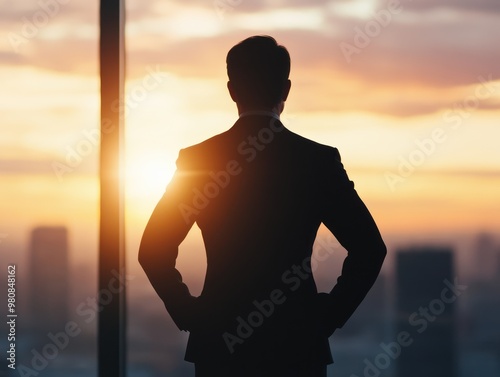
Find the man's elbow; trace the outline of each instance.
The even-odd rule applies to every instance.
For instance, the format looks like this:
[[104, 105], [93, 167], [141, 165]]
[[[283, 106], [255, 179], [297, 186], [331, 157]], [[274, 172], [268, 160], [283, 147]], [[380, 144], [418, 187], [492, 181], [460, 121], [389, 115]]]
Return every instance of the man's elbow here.
[[378, 244], [375, 248], [374, 253], [378, 261], [379, 259], [381, 265], [387, 254], [387, 248], [385, 244], [381, 239]]
[[145, 269], [148, 264], [148, 259], [145, 255], [143, 250], [142, 247], [139, 251], [138, 256], [138, 261], [142, 268]]
[[147, 270], [153, 263], [154, 265], [153, 255], [151, 247], [143, 240], [139, 248], [138, 257], [138, 261], [141, 266], [144, 270]]

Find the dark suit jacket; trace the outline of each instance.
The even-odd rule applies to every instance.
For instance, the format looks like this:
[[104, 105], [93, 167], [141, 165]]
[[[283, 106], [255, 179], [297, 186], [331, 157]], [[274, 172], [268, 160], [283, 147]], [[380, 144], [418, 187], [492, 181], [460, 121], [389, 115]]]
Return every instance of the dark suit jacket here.
[[[308, 140], [286, 129], [277, 119], [264, 115], [249, 115], [238, 120], [232, 128], [197, 145], [181, 150], [177, 163], [177, 171], [153, 213], [144, 233], [139, 254], [140, 262], [175, 323], [179, 328], [190, 332], [185, 359], [197, 363], [279, 363], [308, 362], [328, 364], [332, 362], [328, 337], [347, 321], [373, 284], [380, 270], [387, 249], [369, 212], [357, 194], [342, 165], [337, 149]], [[331, 293], [318, 294], [311, 270], [310, 259], [317, 230], [323, 222], [348, 252], [341, 275]], [[192, 297], [175, 265], [178, 248], [195, 221], [201, 230], [206, 249], [207, 269], [203, 291], [199, 297]]]

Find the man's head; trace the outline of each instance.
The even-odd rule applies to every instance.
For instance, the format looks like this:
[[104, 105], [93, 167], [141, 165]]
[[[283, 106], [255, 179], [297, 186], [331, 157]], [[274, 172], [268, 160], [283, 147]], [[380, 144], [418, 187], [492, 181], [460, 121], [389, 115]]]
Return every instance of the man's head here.
[[228, 86], [232, 99], [237, 103], [239, 107], [247, 110], [256, 109], [270, 109], [282, 106], [288, 95], [290, 87], [289, 75], [290, 71], [290, 55], [284, 46], [278, 45], [274, 38], [267, 36], [254, 36], [244, 40], [231, 48], [226, 59], [229, 80]]

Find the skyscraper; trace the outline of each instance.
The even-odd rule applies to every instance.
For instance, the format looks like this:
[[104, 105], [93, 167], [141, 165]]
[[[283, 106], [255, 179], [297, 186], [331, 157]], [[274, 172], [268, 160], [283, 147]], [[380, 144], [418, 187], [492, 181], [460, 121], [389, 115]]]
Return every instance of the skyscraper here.
[[455, 307], [458, 291], [454, 287], [454, 279], [453, 256], [452, 250], [447, 248], [424, 247], [398, 251], [396, 259], [396, 290], [397, 334], [408, 333], [412, 341], [403, 348], [397, 360], [397, 377], [456, 377], [455, 336]]
[[49, 332], [62, 330], [68, 320], [69, 266], [68, 268], [68, 236], [66, 227], [39, 227], [32, 230], [29, 261], [30, 265], [30, 311], [35, 333], [44, 336]]
[[499, 271], [500, 255], [498, 246], [495, 241], [494, 237], [490, 234], [486, 233], [481, 233], [476, 237], [473, 252], [474, 257], [473, 264], [474, 279], [485, 282], [490, 282], [496, 277]]

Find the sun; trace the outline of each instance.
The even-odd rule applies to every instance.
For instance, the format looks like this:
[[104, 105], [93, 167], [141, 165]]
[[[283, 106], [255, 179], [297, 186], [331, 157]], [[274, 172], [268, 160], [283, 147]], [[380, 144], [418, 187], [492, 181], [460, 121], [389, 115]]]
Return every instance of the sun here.
[[168, 159], [165, 155], [157, 153], [135, 153], [132, 155], [128, 155], [125, 167], [125, 193], [127, 200], [140, 201], [158, 200], [164, 192], [167, 185], [170, 181], [175, 171], [175, 159]]

